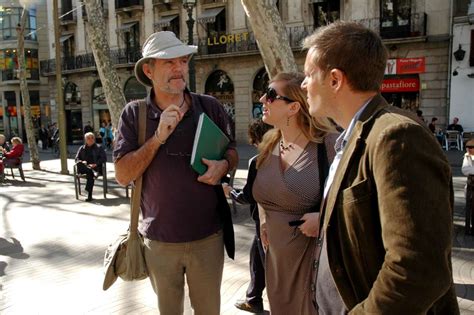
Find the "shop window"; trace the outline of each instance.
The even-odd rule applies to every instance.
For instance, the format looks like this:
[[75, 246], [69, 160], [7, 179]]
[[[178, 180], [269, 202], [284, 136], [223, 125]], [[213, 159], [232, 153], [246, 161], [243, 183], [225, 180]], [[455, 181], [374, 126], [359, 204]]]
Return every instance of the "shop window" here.
[[[111, 121], [110, 113], [108, 109], [104, 92], [102, 86], [101, 81], [97, 79], [94, 83], [92, 87], [92, 97], [93, 119], [93, 126], [102, 126], [102, 124], [108, 125]], [[96, 140], [101, 141], [100, 138]], [[97, 131], [99, 127], [97, 127], [96, 130]]]
[[[34, 130], [40, 128], [40, 122], [41, 112], [40, 108], [39, 91], [33, 90], [29, 90], [30, 106], [30, 110], [32, 118], [33, 126]], [[20, 106], [21, 116], [24, 117], [24, 111], [23, 100], [21, 96], [20, 99]], [[23, 118], [22, 121], [23, 131], [26, 131], [25, 126], [25, 121]]]
[[311, 5], [311, 10], [313, 15], [313, 19], [314, 27], [315, 28], [327, 25], [336, 21], [340, 18], [340, 0], [328, 0], [326, 1], [314, 1]]
[[263, 114], [262, 105], [260, 99], [265, 92], [269, 84], [269, 77], [267, 72], [265, 68], [262, 68], [256, 75], [253, 83], [252, 100], [252, 118], [261, 118]]
[[15, 91], [5, 91], [4, 94], [4, 99], [6, 102], [6, 115], [8, 118], [8, 123], [4, 124], [9, 127], [4, 131], [11, 137], [20, 135], [19, 134], [18, 115], [17, 110], [16, 95]]
[[383, 38], [395, 38], [406, 37], [410, 35], [411, 23], [411, 0], [381, 0], [381, 14], [380, 33]]
[[[17, 80], [18, 78], [17, 74], [18, 72], [18, 64], [17, 49], [6, 49], [4, 50], [0, 50], [0, 70], [2, 74], [2, 81]], [[34, 80], [39, 80], [39, 71], [38, 54], [38, 50], [32, 49], [26, 49], [25, 53], [26, 75], [27, 79]]]
[[147, 96], [147, 92], [145, 86], [144, 86], [140, 83], [138, 81], [135, 77], [130, 77], [127, 81], [124, 88], [124, 94], [127, 101], [128, 102], [135, 100], [142, 99], [146, 97]]
[[234, 136], [235, 133], [235, 112], [234, 91], [234, 87], [233, 83], [231, 79], [227, 74], [227, 73], [221, 70], [216, 70], [210, 74], [205, 84], [205, 93], [214, 97], [221, 103], [231, 119], [232, 123], [232, 129], [231, 131]]

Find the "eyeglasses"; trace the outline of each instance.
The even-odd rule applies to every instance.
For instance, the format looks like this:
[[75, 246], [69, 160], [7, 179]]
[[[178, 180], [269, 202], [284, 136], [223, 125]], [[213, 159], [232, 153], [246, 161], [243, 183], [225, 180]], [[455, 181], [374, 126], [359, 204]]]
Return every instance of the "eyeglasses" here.
[[466, 148], [471, 149], [473, 149], [474, 147], [474, 145], [469, 145], [467, 146], [466, 147]]
[[270, 87], [266, 90], [265, 95], [266, 99], [268, 102], [269, 103], [273, 103], [275, 100], [280, 99], [289, 102], [293, 102], [295, 101], [285, 96], [278, 95], [278, 94], [274, 88]]

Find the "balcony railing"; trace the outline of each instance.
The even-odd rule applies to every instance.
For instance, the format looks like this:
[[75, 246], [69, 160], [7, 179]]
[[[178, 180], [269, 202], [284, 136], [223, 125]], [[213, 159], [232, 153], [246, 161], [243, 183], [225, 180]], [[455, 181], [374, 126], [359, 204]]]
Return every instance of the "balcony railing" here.
[[[194, 44], [199, 46], [198, 55], [202, 56], [220, 54], [253, 53], [258, 53], [258, 46], [253, 33], [248, 31], [248, 33], [230, 34], [217, 34], [214, 37], [194, 39]], [[381, 34], [383, 39], [396, 39], [422, 36], [426, 36], [426, 27], [427, 15], [424, 13], [411, 14], [410, 23], [410, 27], [407, 32], [406, 27], [397, 31], [397, 28], [392, 28], [388, 34], [385, 29], [381, 31], [380, 19], [376, 18], [355, 21], [368, 27]], [[62, 58], [62, 71], [71, 71], [96, 67], [93, 54], [88, 54], [80, 55]], [[141, 58], [141, 51], [138, 49], [118, 49], [109, 51], [113, 65], [132, 65]], [[300, 26], [298, 27], [287, 27], [290, 45], [291, 49], [297, 49], [301, 48], [302, 40], [314, 31], [312, 26]], [[50, 75], [55, 73], [55, 59], [41, 61], [41, 75]], [[236, 40], [238, 35], [241, 40]], [[139, 0], [133, 0], [138, 2]]]
[[[92, 53], [87, 53], [89, 54], [85, 54], [74, 56], [69, 56], [61, 58], [61, 65], [62, 71], [72, 71], [90, 68], [95, 68], [96, 66], [94, 57]], [[135, 64], [141, 57], [141, 52], [137, 50], [115, 49], [117, 50], [111, 50], [110, 53], [112, 64], [116, 65]], [[51, 59], [47, 60], [44, 60], [40, 62], [41, 75], [49, 75], [54, 74], [56, 68], [56, 64], [55, 59]]]
[[[211, 37], [198, 39], [195, 43], [198, 42], [199, 52], [200, 55], [209, 55], [226, 53], [249, 52], [253, 52], [258, 51], [258, 46], [254, 34], [251, 32], [248, 33], [230, 34], [217, 34]], [[302, 40], [313, 31], [312, 27], [306, 26], [301, 26], [297, 27], [287, 27], [287, 32], [289, 37], [290, 47], [294, 49], [299, 49], [302, 45]], [[241, 40], [237, 41], [237, 34]]]
[[415, 13], [410, 15], [409, 22], [408, 24], [399, 26], [394, 26], [390, 27], [386, 25], [381, 25], [381, 19], [377, 18], [358, 20], [354, 21], [362, 24], [367, 27], [379, 33], [382, 39], [398, 39], [414, 37], [426, 36], [427, 14], [425, 13]]

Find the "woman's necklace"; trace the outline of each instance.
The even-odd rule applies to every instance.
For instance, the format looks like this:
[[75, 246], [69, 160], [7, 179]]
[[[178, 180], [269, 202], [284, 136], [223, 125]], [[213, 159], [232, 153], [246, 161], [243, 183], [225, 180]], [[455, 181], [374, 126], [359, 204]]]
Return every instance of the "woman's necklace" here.
[[290, 143], [286, 146], [285, 146], [282, 138], [280, 141], [280, 152], [283, 153], [292, 149], [294, 149], [294, 148], [293, 144], [298, 140], [302, 133], [302, 130], [295, 139]]

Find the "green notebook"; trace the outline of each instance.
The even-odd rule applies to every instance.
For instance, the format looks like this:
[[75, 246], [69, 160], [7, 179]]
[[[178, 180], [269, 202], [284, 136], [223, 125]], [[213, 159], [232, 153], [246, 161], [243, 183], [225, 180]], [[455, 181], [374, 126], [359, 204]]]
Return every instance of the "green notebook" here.
[[190, 164], [195, 171], [201, 175], [205, 173], [207, 169], [206, 165], [202, 163], [202, 158], [205, 158], [209, 160], [221, 160], [225, 152], [230, 141], [224, 133], [205, 113], [200, 113], [199, 119], [195, 136], [194, 141]]

